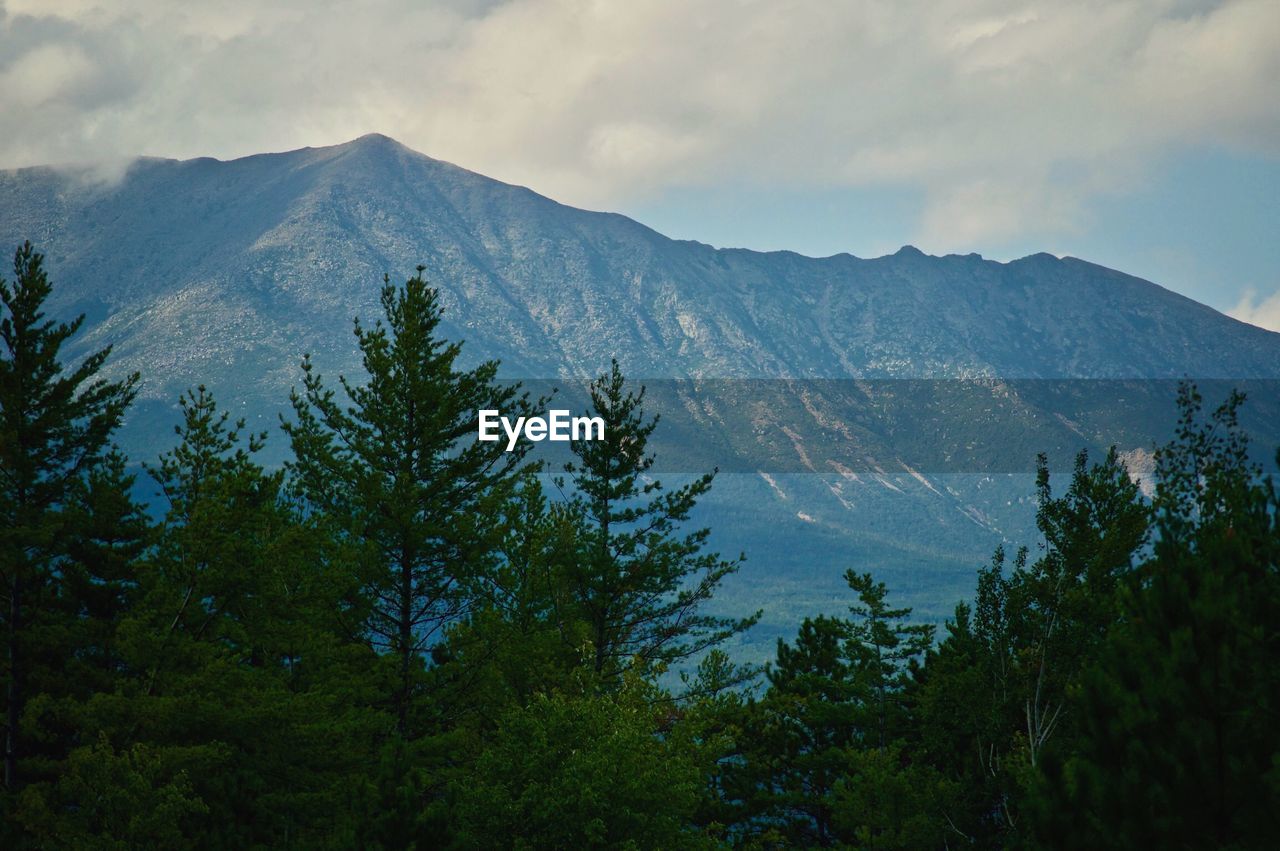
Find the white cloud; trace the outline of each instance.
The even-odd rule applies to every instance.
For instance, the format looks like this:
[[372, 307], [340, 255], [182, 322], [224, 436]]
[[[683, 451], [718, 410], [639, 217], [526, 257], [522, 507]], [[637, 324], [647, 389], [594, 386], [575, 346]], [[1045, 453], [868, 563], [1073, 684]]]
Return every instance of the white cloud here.
[[1255, 290], [1247, 290], [1236, 305], [1226, 312], [1229, 316], [1265, 329], [1280, 332], [1280, 290], [1260, 299]]
[[76, 44], [47, 43], [39, 46], [22, 55], [8, 66], [0, 77], [0, 88], [10, 93], [14, 105], [29, 109], [38, 108], [50, 101], [69, 98], [88, 81], [93, 70], [92, 64]]
[[672, 186], [729, 181], [790, 185], [892, 185], [920, 191], [924, 200], [920, 239], [927, 249], [962, 248], [979, 241], [1071, 231], [1091, 199], [1137, 178], [1147, 162], [1188, 146], [1218, 146], [1279, 156], [1280, 5], [1273, 0], [1085, 0], [863, 0], [859, 2], [739, 0], [621, 3], [598, 0], [520, 0], [423, 4], [402, 0], [353, 4], [235, 0], [215, 4], [10, 0], [0, 20], [0, 73], [9, 84], [0, 89], [0, 112], [12, 117], [0, 142], [0, 166], [136, 154], [228, 156], [337, 142], [377, 130], [428, 153], [581, 205], [614, 207]]

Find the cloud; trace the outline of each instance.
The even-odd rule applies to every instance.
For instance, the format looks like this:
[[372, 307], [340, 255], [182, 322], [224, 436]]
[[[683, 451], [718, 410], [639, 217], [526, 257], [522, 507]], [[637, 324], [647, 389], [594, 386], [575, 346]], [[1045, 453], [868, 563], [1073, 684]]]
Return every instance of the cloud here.
[[1230, 310], [1226, 311], [1228, 315], [1239, 320], [1273, 331], [1280, 332], [1280, 289], [1260, 301], [1257, 292], [1251, 289], [1246, 291], [1236, 305]]
[[933, 250], [970, 247], [977, 242], [1069, 232], [1087, 216], [1090, 200], [1140, 181], [1145, 169], [1186, 147], [1219, 147], [1279, 157], [1280, 5], [1271, 0], [1085, 0], [864, 0], [836, 4], [827, 0], [610, 3], [598, 0], [418, 3], [375, 0], [354, 4], [300, 0], [175, 4], [156, 0], [9, 0], [0, 19], [0, 110], [12, 117], [0, 142], [0, 166], [138, 155], [227, 156], [344, 141], [370, 131], [384, 132], [416, 149], [584, 206], [615, 207], [676, 187], [732, 182], [765, 186], [894, 186], [921, 193], [920, 242]]

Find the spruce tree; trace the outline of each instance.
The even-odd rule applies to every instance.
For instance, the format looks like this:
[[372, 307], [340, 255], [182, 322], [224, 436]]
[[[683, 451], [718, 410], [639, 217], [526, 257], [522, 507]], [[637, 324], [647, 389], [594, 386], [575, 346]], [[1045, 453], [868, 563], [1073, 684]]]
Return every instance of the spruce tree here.
[[25, 705], [45, 685], [32, 677], [40, 647], [32, 636], [50, 627], [50, 619], [67, 616], [62, 599], [67, 593], [58, 564], [67, 558], [66, 545], [72, 537], [69, 527], [75, 513], [68, 509], [77, 491], [102, 463], [112, 436], [135, 393], [136, 375], [110, 382], [99, 375], [110, 353], [109, 347], [88, 356], [67, 372], [60, 360], [61, 347], [82, 327], [84, 316], [67, 323], [46, 318], [43, 309], [52, 289], [43, 265], [43, 257], [27, 242], [15, 252], [13, 284], [0, 279], [0, 616], [4, 622], [4, 786], [12, 794], [22, 785], [24, 759], [30, 755], [22, 734]]

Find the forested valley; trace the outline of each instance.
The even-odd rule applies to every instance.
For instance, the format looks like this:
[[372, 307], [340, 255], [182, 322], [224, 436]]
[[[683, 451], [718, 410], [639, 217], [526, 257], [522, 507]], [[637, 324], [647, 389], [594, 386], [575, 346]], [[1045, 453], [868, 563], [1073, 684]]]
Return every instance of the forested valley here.
[[[1237, 419], [1243, 396], [1208, 404], [1190, 382], [1180, 389], [1176, 438], [1157, 452], [1153, 496], [1144, 495], [1117, 457], [1080, 458], [1065, 482], [1041, 463], [1036, 492], [1038, 540], [995, 552], [942, 629], [913, 620], [868, 564], [828, 564], [848, 580], [847, 615], [808, 617], [763, 670], [737, 664], [722, 646], [755, 619], [711, 616], [706, 605], [745, 556], [712, 552], [690, 513], [714, 484], [714, 471], [672, 487], [652, 475], [648, 438], [660, 425], [616, 365], [592, 384], [593, 413], [606, 421], [604, 440], [575, 442], [566, 468], [541, 471], [526, 451], [474, 440], [477, 409], [535, 413], [544, 402], [496, 380], [497, 363], [461, 369], [462, 344], [441, 337], [439, 297], [422, 275], [382, 289], [382, 316], [355, 322], [364, 375], [325, 377], [304, 358], [279, 431], [252, 433], [201, 386], [185, 394], [172, 442], [140, 469], [112, 445], [140, 378], [103, 379], [109, 349], [72, 364], [59, 354], [82, 320], [44, 315], [51, 286], [38, 251], [24, 244], [0, 290], [0, 618], [4, 619], [2, 847], [11, 848], [982, 848], [1267, 848], [1280, 836], [1280, 509], [1275, 483], [1254, 461]], [[286, 441], [290, 460], [279, 470], [258, 462], [265, 441]]]

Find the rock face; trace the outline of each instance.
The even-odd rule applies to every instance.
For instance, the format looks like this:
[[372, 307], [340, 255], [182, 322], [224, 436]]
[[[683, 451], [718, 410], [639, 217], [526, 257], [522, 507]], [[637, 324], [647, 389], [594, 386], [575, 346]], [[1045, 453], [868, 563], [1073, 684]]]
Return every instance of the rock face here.
[[[359, 374], [349, 327], [354, 315], [375, 319], [382, 276], [402, 281], [420, 263], [444, 295], [448, 335], [465, 340], [468, 357], [501, 359], [509, 377], [584, 377], [598, 372], [614, 355], [634, 377], [895, 378], [1280, 378], [1280, 335], [1246, 325], [1148, 282], [1075, 259], [1039, 254], [1002, 265], [974, 255], [933, 257], [907, 246], [892, 256], [808, 258], [789, 252], [762, 253], [673, 240], [620, 215], [582, 211], [411, 151], [385, 136], [370, 135], [342, 145], [222, 161], [138, 159], [117, 182], [45, 168], [0, 172], [0, 247], [31, 239], [45, 254], [57, 290], [51, 312], [88, 315], [74, 354], [113, 343], [112, 369], [144, 373], [143, 393], [122, 442], [139, 457], [165, 444], [179, 392], [201, 382], [253, 422], [269, 426], [285, 406], [304, 351], [327, 373]], [[729, 598], [750, 605], [763, 586], [792, 582], [795, 600], [826, 598], [830, 580], [849, 566], [878, 567], [904, 580], [911, 600], [938, 614], [969, 588], [973, 560], [1026, 519], [1014, 503], [1023, 486], [978, 498], [978, 479], [945, 483], [899, 466], [875, 476], [800, 477], [799, 483], [748, 474], [726, 483], [714, 507], [726, 549], [747, 549], [753, 565]], [[907, 540], [904, 528], [932, 528]]]

